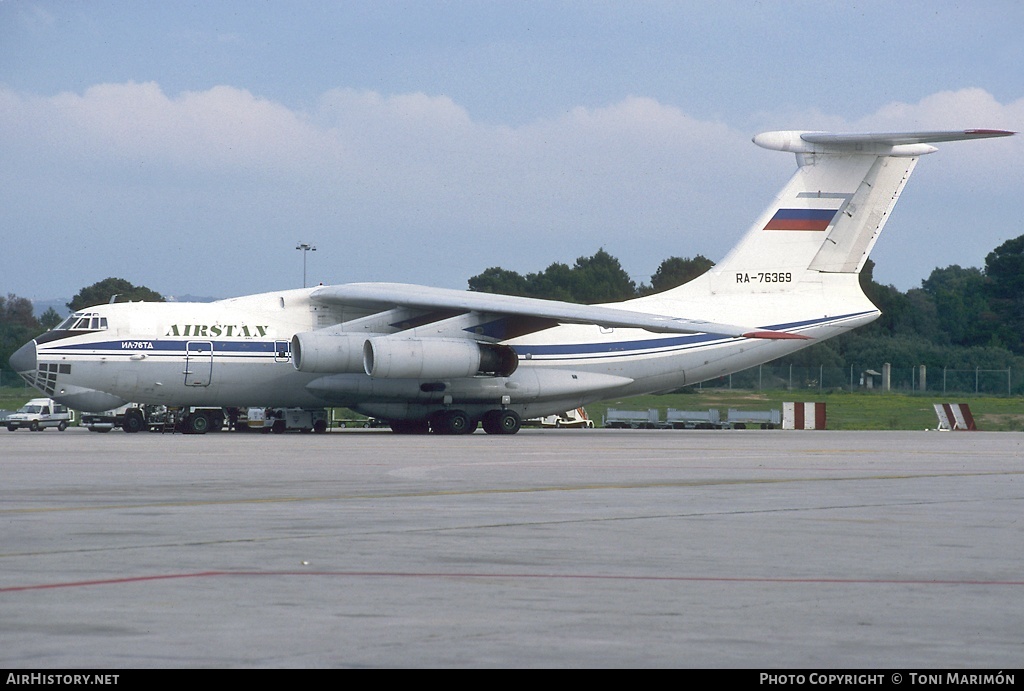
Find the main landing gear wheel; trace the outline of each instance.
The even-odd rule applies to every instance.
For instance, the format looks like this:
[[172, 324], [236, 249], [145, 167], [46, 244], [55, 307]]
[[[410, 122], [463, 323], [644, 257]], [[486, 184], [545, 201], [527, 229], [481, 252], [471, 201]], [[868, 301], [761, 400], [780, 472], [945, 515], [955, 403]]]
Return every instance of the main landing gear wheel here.
[[517, 433], [521, 427], [521, 418], [517, 413], [511, 410], [492, 410], [485, 414], [482, 421], [483, 427], [486, 433], [491, 434], [504, 434], [508, 435]]
[[448, 410], [440, 413], [432, 417], [430, 421], [430, 425], [433, 432], [437, 434], [456, 435], [468, 434], [475, 431], [476, 425], [475, 421], [470, 419], [466, 412], [461, 410]]

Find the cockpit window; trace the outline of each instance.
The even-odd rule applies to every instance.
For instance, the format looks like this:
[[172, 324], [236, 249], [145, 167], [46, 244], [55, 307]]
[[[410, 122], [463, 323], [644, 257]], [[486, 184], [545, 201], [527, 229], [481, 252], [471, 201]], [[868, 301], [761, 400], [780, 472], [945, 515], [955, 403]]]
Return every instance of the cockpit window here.
[[83, 313], [79, 312], [72, 315], [54, 329], [56, 330], [89, 331], [104, 330], [108, 328], [107, 319], [94, 313]]

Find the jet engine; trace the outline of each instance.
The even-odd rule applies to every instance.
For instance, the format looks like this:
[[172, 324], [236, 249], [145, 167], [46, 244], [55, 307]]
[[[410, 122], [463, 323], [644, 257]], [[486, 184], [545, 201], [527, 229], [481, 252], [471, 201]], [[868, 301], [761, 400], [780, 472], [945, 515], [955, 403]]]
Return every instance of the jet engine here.
[[518, 356], [512, 347], [461, 339], [430, 338], [424, 339], [412, 339], [392, 337], [367, 338], [363, 346], [363, 364], [366, 374], [376, 378], [398, 378], [421, 379], [470, 377], [480, 374], [506, 377], [512, 374], [518, 366]]
[[292, 337], [291, 348], [293, 366], [300, 372], [321, 373], [358, 373], [363, 371], [363, 344], [366, 339], [365, 335], [311, 332], [297, 333]]

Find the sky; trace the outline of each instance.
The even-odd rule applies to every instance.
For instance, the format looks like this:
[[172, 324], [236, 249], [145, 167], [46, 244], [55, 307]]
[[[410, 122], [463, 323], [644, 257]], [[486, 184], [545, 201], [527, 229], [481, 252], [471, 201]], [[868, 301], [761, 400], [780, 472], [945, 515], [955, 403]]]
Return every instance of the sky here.
[[[171, 296], [227, 297], [302, 286], [304, 257], [308, 285], [387, 280], [465, 289], [469, 278], [494, 265], [525, 274], [607, 250], [638, 283], [648, 283], [662, 261], [670, 256], [722, 258], [793, 174], [795, 157], [753, 146], [751, 136], [772, 128], [853, 131], [990, 128], [1024, 131], [1024, 2], [878, 2], [458, 1], [361, 2], [0, 0], [0, 292], [38, 300], [68, 299], [84, 287], [113, 275]], [[1002, 242], [1024, 234], [1024, 135], [1010, 138], [945, 144], [921, 160], [873, 254], [876, 281], [913, 289], [937, 266], [984, 266], [985, 256]], [[299, 242], [316, 246], [316, 252], [296, 251]]]

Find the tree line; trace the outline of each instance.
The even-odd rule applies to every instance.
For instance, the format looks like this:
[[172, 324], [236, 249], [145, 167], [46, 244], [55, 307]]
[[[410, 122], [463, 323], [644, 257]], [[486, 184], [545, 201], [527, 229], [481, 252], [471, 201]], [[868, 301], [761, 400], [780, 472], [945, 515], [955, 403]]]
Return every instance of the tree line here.
[[[925, 365], [930, 368], [989, 369], [1024, 368], [1024, 235], [1001, 244], [987, 255], [984, 268], [964, 268], [958, 265], [934, 269], [921, 286], [905, 291], [874, 281], [874, 262], [868, 258], [859, 278], [864, 292], [883, 313], [874, 323], [777, 360], [774, 364], [807, 367], [878, 367], [887, 362], [898, 368]], [[612, 302], [667, 290], [694, 279], [715, 265], [701, 254], [691, 258], [671, 257], [662, 262], [648, 284], [636, 284], [622, 268], [620, 262], [602, 249], [590, 257], [580, 257], [572, 267], [556, 262], [543, 271], [524, 275], [495, 266], [469, 279], [470, 290], [589, 303]]]

